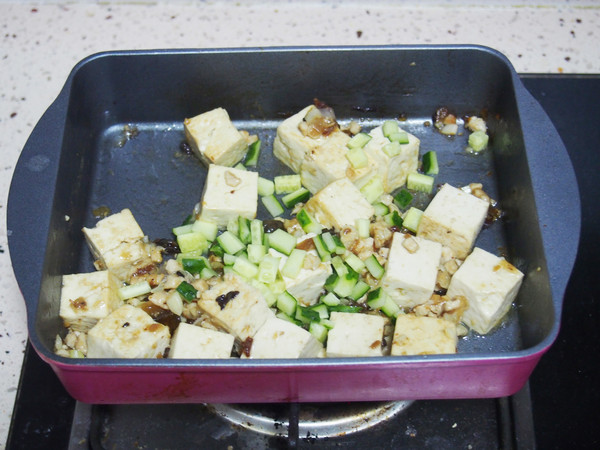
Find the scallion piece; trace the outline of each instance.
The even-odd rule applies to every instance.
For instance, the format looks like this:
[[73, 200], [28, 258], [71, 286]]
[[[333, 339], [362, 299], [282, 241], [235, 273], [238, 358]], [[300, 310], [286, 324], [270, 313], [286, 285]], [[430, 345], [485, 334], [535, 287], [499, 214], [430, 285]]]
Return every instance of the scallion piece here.
[[187, 301], [190, 302], [196, 299], [197, 293], [198, 291], [189, 283], [185, 281], [182, 281], [176, 289], [179, 294]]

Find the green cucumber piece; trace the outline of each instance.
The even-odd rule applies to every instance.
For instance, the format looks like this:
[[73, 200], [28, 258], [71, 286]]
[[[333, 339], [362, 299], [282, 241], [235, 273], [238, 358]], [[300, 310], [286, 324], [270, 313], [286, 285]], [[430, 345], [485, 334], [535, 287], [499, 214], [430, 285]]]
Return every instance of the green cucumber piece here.
[[284, 254], [289, 256], [294, 248], [296, 247], [297, 240], [295, 236], [292, 235], [281, 229], [278, 229], [269, 234], [269, 243], [270, 247]]
[[375, 215], [378, 216], [382, 217], [388, 214], [390, 210], [389, 206], [388, 206], [381, 202], [376, 202], [378, 203], [373, 204]]
[[360, 132], [355, 135], [349, 140], [347, 144], [346, 144], [349, 149], [360, 148], [362, 149], [371, 139], [372, 138], [369, 134], [362, 132]]
[[291, 208], [297, 204], [301, 202], [305, 202], [309, 199], [310, 195], [310, 191], [303, 187], [301, 187], [295, 191], [284, 196], [280, 199], [287, 208]]
[[360, 191], [369, 203], [373, 203], [377, 201], [385, 191], [384, 192], [383, 182], [379, 176], [374, 176], [364, 185], [360, 189]]
[[241, 242], [245, 244], [251, 243], [250, 220], [239, 215], [238, 220], [238, 236]]
[[414, 233], [416, 233], [423, 213], [419, 208], [411, 207], [404, 216], [403, 225], [405, 228]]
[[436, 151], [428, 151], [423, 155], [422, 160], [422, 168], [423, 172], [427, 175], [437, 175], [439, 172], [439, 168]]
[[328, 328], [323, 325], [319, 322], [310, 322], [308, 331], [311, 335], [321, 343], [323, 343], [326, 341], [328, 333]]
[[324, 304], [328, 306], [333, 306], [338, 305], [342, 302], [341, 301], [333, 292], [328, 292], [327, 294], [321, 297], [320, 301]]
[[195, 251], [200, 251], [202, 252], [208, 249], [209, 244], [206, 238], [202, 233], [198, 232], [189, 232], [191, 233], [180, 234], [177, 238], [177, 242], [181, 252], [185, 253]]
[[376, 310], [380, 310], [385, 304], [388, 298], [388, 296], [380, 286], [370, 292], [367, 296], [367, 304], [371, 309]]
[[349, 297], [353, 300], [357, 301], [370, 291], [370, 285], [365, 282], [361, 280], [358, 280], [353, 289]]
[[172, 228], [172, 231], [173, 235], [178, 236], [189, 233], [193, 231], [193, 224], [185, 224], [187, 225], [183, 225], [176, 227]]
[[410, 204], [413, 200], [413, 196], [408, 190], [403, 188], [394, 196], [394, 203], [402, 210], [406, 209]]
[[262, 259], [259, 264], [259, 270], [257, 275], [257, 279], [262, 282], [268, 284], [273, 283], [277, 279], [277, 275], [278, 271], [280, 258], [275, 257], [267, 254]]
[[263, 244], [264, 240], [264, 229], [262, 220], [258, 219], [254, 219], [250, 222], [251, 244]]
[[281, 274], [286, 277], [291, 278], [296, 278], [300, 272], [304, 263], [307, 251], [295, 248], [291, 252], [289, 256], [283, 266], [281, 270]]
[[207, 240], [211, 242], [215, 240], [218, 233], [218, 226], [216, 223], [200, 219], [194, 222], [192, 226], [192, 231], [199, 232], [205, 236]]
[[270, 195], [261, 197], [261, 201], [267, 210], [273, 217], [277, 217], [283, 214], [285, 210], [281, 205], [278, 199], [273, 195]]
[[281, 175], [274, 177], [275, 194], [287, 194], [296, 191], [302, 187], [301, 183], [301, 179], [300, 175], [296, 174], [290, 175]]
[[468, 141], [469, 147], [475, 152], [479, 152], [487, 148], [489, 137], [485, 132], [481, 131], [476, 131], [469, 135]]
[[275, 191], [274, 183], [273, 181], [259, 176], [258, 179], [257, 185], [258, 195], [262, 197], [273, 195]]
[[254, 167], [257, 165], [261, 147], [261, 140], [259, 139], [254, 142], [248, 146], [248, 150], [247, 151], [245, 160], [244, 165]]
[[257, 275], [259, 270], [257, 266], [244, 257], [237, 257], [232, 267], [235, 272], [244, 277], [248, 279], [252, 279]]
[[382, 125], [382, 132], [385, 137], [389, 138], [389, 136], [400, 131], [399, 125], [397, 121], [395, 120], [386, 120]]
[[317, 222], [306, 210], [307, 209], [303, 208], [297, 213], [296, 218], [301, 226], [305, 233], [314, 233], [319, 234], [322, 230], [322, 225]]
[[388, 156], [391, 158], [398, 155], [401, 151], [401, 147], [400, 143], [396, 141], [393, 141], [384, 145], [382, 148], [383, 152]]
[[384, 275], [385, 271], [384, 267], [382, 266], [374, 255], [370, 255], [369, 257], [364, 260], [365, 266], [366, 264], [367, 269], [372, 276], [377, 279], [381, 279]]
[[245, 246], [239, 238], [234, 234], [230, 231], [226, 230], [217, 237], [217, 241], [223, 250], [227, 253], [233, 255], [245, 249]]
[[396, 142], [400, 144], [407, 144], [409, 143], [409, 139], [408, 135], [409, 134], [404, 131], [400, 130], [397, 132], [393, 133], [388, 136], [388, 139], [392, 142]]
[[369, 161], [367, 155], [361, 147], [356, 147], [354, 148], [350, 148], [346, 154], [346, 157], [354, 169], [359, 169], [367, 167]]
[[331, 260], [331, 253], [327, 248], [322, 237], [320, 234], [315, 236], [312, 239], [318, 254], [322, 262], [323, 261], [327, 261]]
[[277, 296], [276, 305], [279, 310], [285, 314], [293, 318], [295, 317], [296, 310], [298, 306], [298, 303], [295, 297], [286, 290]]
[[125, 286], [118, 289], [118, 296], [121, 300], [125, 300], [133, 298], [150, 293], [151, 292], [151, 288], [150, 284], [146, 281], [142, 281], [137, 283]]
[[433, 189], [434, 182], [434, 178], [428, 175], [421, 174], [416, 172], [413, 172], [408, 174], [406, 185], [408, 189], [410, 189], [426, 193], [431, 193]]

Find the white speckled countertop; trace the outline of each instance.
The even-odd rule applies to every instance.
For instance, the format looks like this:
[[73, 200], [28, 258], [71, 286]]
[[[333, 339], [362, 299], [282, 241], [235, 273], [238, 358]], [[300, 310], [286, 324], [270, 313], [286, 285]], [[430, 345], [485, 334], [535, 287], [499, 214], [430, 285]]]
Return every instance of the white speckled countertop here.
[[72, 67], [81, 59], [95, 52], [116, 49], [187, 48], [307, 45], [451, 44], [458, 43], [487, 45], [504, 53], [512, 62], [518, 72], [541, 73], [600, 73], [600, 53], [597, 42], [600, 37], [600, 3], [592, 1], [556, 1], [537, 2], [522, 0], [516, 5], [509, 1], [478, 1], [456, 2], [442, 1], [400, 2], [370, 0], [365, 7], [364, 1], [202, 1], [150, 2], [46, 1], [26, 3], [0, 0], [0, 361], [0, 446], [4, 445], [8, 431], [27, 335], [24, 304], [12, 271], [7, 242], [6, 207], [11, 176], [21, 150], [37, 121], [57, 95]]

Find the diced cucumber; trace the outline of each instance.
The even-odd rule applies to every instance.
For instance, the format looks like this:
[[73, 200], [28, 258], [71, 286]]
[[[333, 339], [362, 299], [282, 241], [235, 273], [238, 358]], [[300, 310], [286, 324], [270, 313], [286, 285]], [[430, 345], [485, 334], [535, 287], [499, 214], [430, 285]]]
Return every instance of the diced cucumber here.
[[383, 123], [382, 128], [382, 132], [385, 137], [389, 138], [389, 136], [400, 131], [399, 125], [397, 121], [395, 120], [387, 120]]
[[370, 235], [370, 221], [369, 219], [361, 218], [357, 218], [355, 221], [355, 225], [357, 230], [358, 236], [361, 238], [368, 238]]
[[230, 217], [226, 226], [227, 231], [239, 237], [239, 222], [238, 217]]
[[254, 219], [250, 222], [251, 242], [253, 244], [263, 244], [264, 238], [264, 229], [262, 220], [258, 219]]
[[333, 292], [340, 297], [349, 297], [351, 294], [358, 280], [358, 273], [351, 271], [347, 271], [349, 272], [339, 277], [333, 289]]
[[214, 241], [212, 245], [210, 246], [209, 251], [211, 253], [215, 255], [216, 256], [222, 257], [225, 252], [217, 241]]
[[189, 283], [185, 281], [182, 281], [175, 290], [182, 296], [182, 298], [187, 301], [190, 302], [196, 299], [197, 293], [197, 289]]
[[297, 277], [301, 270], [307, 253], [305, 250], [294, 248], [291, 252], [284, 265], [281, 270], [281, 274], [286, 277], [291, 278]]
[[382, 148], [383, 152], [391, 158], [398, 155], [401, 151], [401, 147], [400, 143], [396, 141], [392, 141], [392, 142], [385, 144]]
[[428, 151], [423, 155], [422, 160], [422, 169], [425, 174], [430, 175], [437, 175], [439, 172], [439, 168], [438, 164], [437, 155], [435, 151]]
[[363, 308], [359, 306], [340, 304], [341, 305], [337, 305], [329, 307], [330, 312], [342, 312], [355, 313], [359, 313], [361, 312]]
[[286, 290], [285, 282], [282, 278], [278, 278], [273, 282], [268, 284], [269, 289], [275, 294], [278, 295]]
[[374, 176], [364, 185], [360, 189], [360, 191], [369, 203], [373, 203], [379, 199], [384, 192], [383, 182], [379, 176]]
[[297, 240], [295, 236], [292, 235], [281, 229], [278, 229], [269, 234], [269, 243], [270, 247], [284, 254], [289, 256], [294, 248], [296, 247]]
[[257, 184], [258, 188], [258, 195], [262, 197], [273, 195], [275, 191], [274, 183], [273, 181], [259, 176]]
[[322, 262], [323, 261], [329, 261], [331, 258], [331, 253], [328, 249], [324, 242], [322, 235], [317, 235], [312, 238], [312, 239], [318, 254]]
[[354, 300], [357, 301], [370, 291], [370, 285], [369, 285], [365, 282], [361, 280], [358, 280], [353, 289], [349, 297]]
[[327, 309], [327, 305], [326, 305], [322, 303], [320, 303], [307, 307], [310, 309], [317, 312], [319, 315], [319, 319], [325, 319], [329, 318], [329, 310]]
[[364, 260], [365, 266], [366, 264], [367, 269], [372, 276], [377, 279], [381, 279], [384, 275], [385, 271], [384, 267], [382, 266], [374, 255], [370, 255], [369, 257]]
[[394, 196], [394, 203], [402, 210], [406, 209], [410, 204], [413, 200], [413, 196], [408, 190], [403, 188]]
[[348, 273], [349, 271], [349, 267], [347, 266], [339, 255], [337, 255], [331, 259], [331, 264], [338, 276], [342, 276]]
[[257, 165], [261, 147], [261, 143], [260, 138], [248, 146], [248, 149], [246, 155], [245, 162], [245, 166], [249, 166], [253, 167]]
[[324, 289], [328, 292], [332, 293], [338, 281], [339, 276], [336, 273], [332, 273], [326, 280], [324, 285]]
[[239, 215], [238, 220], [238, 236], [241, 242], [245, 244], [251, 243], [250, 220]]
[[222, 256], [223, 262], [223, 264], [226, 266], [232, 266], [235, 262], [237, 258], [237, 256], [228, 253], [224, 253], [223, 258]]
[[172, 229], [172, 233], [176, 236], [178, 236], [189, 233], [193, 231], [193, 224], [185, 224], [187, 225], [183, 225], [173, 228]]
[[247, 259], [243, 257], [237, 257], [232, 267], [235, 272], [244, 277], [248, 279], [254, 278], [258, 273], [258, 267]]
[[388, 206], [383, 203], [379, 202], [378, 202], [374, 204], [373, 205], [376, 217], [377, 216], [381, 216], [381, 217], [386, 215], [389, 213], [390, 209]]
[[282, 197], [281, 200], [287, 208], [291, 208], [297, 204], [301, 202], [305, 202], [309, 199], [310, 195], [310, 191], [303, 187], [302, 187], [297, 190]]
[[295, 317], [296, 309], [298, 305], [297, 299], [286, 290], [277, 296], [276, 305], [279, 310], [284, 313], [293, 318]]
[[343, 255], [346, 253], [346, 249], [339, 235], [335, 234], [332, 235], [335, 244], [335, 248], [334, 252], [338, 255]]
[[321, 297], [320, 301], [324, 304], [328, 306], [340, 305], [341, 301], [333, 292], [328, 292], [327, 294]]
[[396, 318], [402, 312], [400, 308], [394, 301], [391, 297], [387, 296], [387, 298], [384, 305], [381, 307], [381, 311], [389, 317], [392, 318]]
[[371, 139], [372, 137], [368, 134], [363, 132], [359, 132], [361, 133], [358, 133], [354, 136], [348, 141], [347, 146], [349, 149], [360, 148], [362, 149]]
[[408, 189], [410, 189], [426, 193], [431, 193], [433, 189], [434, 181], [433, 177], [415, 172], [413, 172], [408, 174], [406, 185]]
[[384, 218], [386, 222], [389, 226], [393, 226], [399, 228], [403, 227], [403, 220], [402, 218], [396, 210], [394, 210], [384, 217]]
[[237, 236], [230, 231], [226, 230], [217, 237], [217, 241], [221, 247], [225, 252], [229, 254], [234, 255], [245, 248], [244, 244], [241, 241]]
[[266, 254], [259, 264], [259, 270], [257, 275], [257, 279], [262, 282], [267, 284], [275, 282], [277, 276], [279, 264], [280, 259], [273, 256]]
[[185, 253], [193, 251], [203, 251], [207, 250], [209, 245], [207, 239], [202, 233], [198, 232], [190, 232], [177, 236], [177, 242], [179, 247], [181, 251]]
[[299, 320], [304, 323], [317, 322], [320, 320], [320, 316], [319, 312], [304, 306], [298, 305], [296, 311], [295, 318]]
[[317, 222], [304, 208], [303, 208], [297, 213], [296, 218], [300, 225], [305, 232], [306, 233], [314, 233], [319, 234], [322, 230], [322, 225]]
[[192, 226], [192, 230], [201, 233], [205, 236], [207, 240], [211, 242], [215, 240], [218, 232], [218, 226], [216, 223], [204, 220], [199, 219], [194, 222]]
[[326, 341], [328, 333], [328, 328], [325, 327], [325, 326], [318, 322], [311, 322], [309, 325], [309, 330], [308, 330], [315, 339], [317, 339], [320, 343], [324, 343]]
[[367, 304], [371, 309], [376, 310], [380, 310], [386, 303], [387, 298], [388, 300], [388, 296], [380, 286], [370, 292], [367, 296]]
[[469, 147], [475, 152], [479, 152], [485, 149], [488, 145], [489, 137], [485, 132], [481, 131], [476, 131], [469, 135], [468, 141]]
[[183, 258], [181, 262], [183, 269], [189, 273], [193, 275], [200, 274], [204, 268], [210, 268], [210, 264], [207, 258], [199, 257], [201, 258]]
[[344, 261], [355, 271], [359, 273], [366, 268], [365, 267], [365, 263], [357, 256], [353, 253], [349, 251], [344, 255]]
[[201, 270], [200, 276], [202, 279], [206, 279], [218, 276], [217, 272], [212, 269], [213, 268], [207, 267]]
[[335, 252], [336, 248], [336, 244], [332, 234], [328, 231], [321, 234], [321, 237], [326, 249], [331, 253]]
[[405, 132], [401, 130], [399, 131], [394, 133], [388, 136], [388, 139], [392, 142], [396, 142], [400, 144], [408, 144], [409, 140], [408, 133]]
[[234, 170], [235, 169], [246, 171], [247, 169], [245, 165], [241, 162], [240, 162], [233, 166]]
[[125, 286], [118, 289], [118, 296], [121, 300], [125, 300], [147, 294], [151, 292], [151, 288], [150, 284], [146, 281], [142, 281], [137, 283]]
[[275, 193], [278, 194], [287, 194], [296, 191], [302, 187], [301, 183], [301, 179], [300, 175], [296, 174], [290, 175], [281, 175], [274, 177]]
[[248, 260], [254, 264], [258, 264], [262, 261], [266, 254], [266, 247], [261, 244], [248, 244], [247, 248], [248, 256]]
[[354, 169], [359, 169], [367, 167], [369, 161], [367, 155], [364, 150], [360, 147], [356, 147], [354, 148], [350, 148], [346, 154], [346, 157]]
[[321, 319], [318, 323], [323, 326], [329, 330], [333, 329], [335, 324], [329, 319]]
[[276, 304], [277, 297], [269, 288], [268, 286], [261, 282], [256, 279], [251, 279], [250, 284], [259, 290], [265, 299], [268, 306], [271, 307]]
[[419, 208], [411, 207], [407, 212], [404, 217], [403, 226], [410, 231], [416, 233], [423, 213]]
[[261, 201], [267, 210], [273, 217], [277, 217], [283, 214], [285, 210], [277, 198], [273, 195], [269, 195], [261, 197]]
[[189, 252], [184, 253], [180, 253], [176, 255], [176, 261], [183, 265], [183, 259], [196, 259], [203, 258], [204, 252], [205, 251], [198, 250]]

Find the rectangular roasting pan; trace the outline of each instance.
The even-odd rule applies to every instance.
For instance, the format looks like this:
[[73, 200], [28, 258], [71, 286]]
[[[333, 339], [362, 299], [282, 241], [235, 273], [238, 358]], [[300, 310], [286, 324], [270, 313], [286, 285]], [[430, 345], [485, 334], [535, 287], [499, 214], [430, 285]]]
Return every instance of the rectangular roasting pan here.
[[[40, 119], [22, 152], [12, 180], [7, 213], [10, 250], [14, 271], [27, 305], [29, 337], [38, 354], [50, 364], [73, 398], [89, 403], [188, 402], [226, 403], [239, 402], [314, 402], [495, 397], [510, 395], [522, 387], [538, 361], [558, 335], [564, 293], [574, 262], [579, 238], [580, 218], [579, 197], [574, 172], [564, 146], [548, 117], [523, 86], [508, 60], [492, 48], [466, 46], [423, 46], [126, 51], [94, 54], [75, 66], [59, 96]], [[270, 152], [277, 124], [310, 103], [316, 97], [333, 107], [339, 121], [360, 120], [366, 130], [385, 119], [403, 117], [405, 128], [421, 138], [421, 151], [437, 150], [441, 171], [435, 183], [449, 182], [457, 186], [479, 181], [505, 212], [504, 219], [483, 230], [475, 245], [505, 256], [526, 275], [517, 300], [502, 325], [486, 336], [470, 335], [459, 341], [458, 354], [402, 357], [283, 360], [106, 360], [66, 359], [53, 354], [54, 337], [65, 332], [58, 314], [61, 275], [95, 270], [80, 228], [95, 225], [94, 209], [107, 206], [113, 213], [129, 207], [150, 239], [171, 236], [169, 231], [187, 216], [201, 196], [206, 170], [197, 159], [182, 152], [183, 119], [217, 107], [226, 108], [237, 127], [258, 134], [264, 144], [258, 170], [267, 176], [290, 172]], [[466, 135], [446, 138], [429, 126], [435, 109], [444, 106], [459, 115], [486, 115], [491, 147], [478, 157], [465, 153]]]

